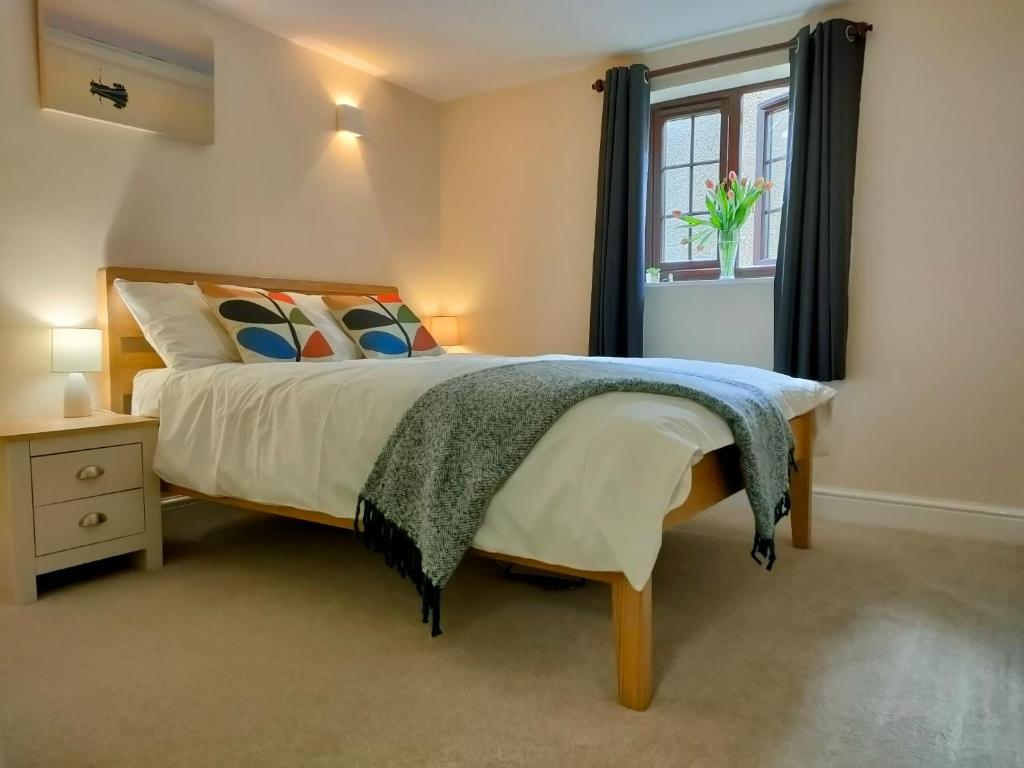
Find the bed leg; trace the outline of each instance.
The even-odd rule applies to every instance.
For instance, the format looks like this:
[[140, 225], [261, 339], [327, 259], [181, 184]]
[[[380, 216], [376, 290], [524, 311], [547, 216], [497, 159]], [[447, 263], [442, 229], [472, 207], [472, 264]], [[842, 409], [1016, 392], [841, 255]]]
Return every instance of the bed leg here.
[[650, 579], [641, 591], [634, 590], [626, 578], [622, 576], [611, 583], [612, 593], [613, 626], [617, 660], [618, 694], [619, 703], [628, 708], [641, 711], [647, 709], [652, 699], [652, 585]]
[[811, 545], [812, 503], [813, 449], [813, 445], [808, 445], [804, 457], [798, 462], [796, 471], [792, 473], [790, 486], [791, 504], [790, 517], [793, 546], [800, 549], [809, 549]]

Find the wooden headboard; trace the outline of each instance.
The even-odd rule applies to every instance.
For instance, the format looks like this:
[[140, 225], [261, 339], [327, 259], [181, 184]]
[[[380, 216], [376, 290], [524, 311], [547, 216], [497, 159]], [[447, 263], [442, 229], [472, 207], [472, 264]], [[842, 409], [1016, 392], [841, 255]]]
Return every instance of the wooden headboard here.
[[360, 295], [393, 292], [397, 290], [394, 286], [329, 282], [176, 271], [113, 266], [99, 269], [97, 275], [98, 303], [98, 320], [103, 333], [103, 350], [104, 366], [101, 394], [102, 406], [118, 413], [130, 413], [134, 377], [141, 370], [165, 367], [163, 362], [144, 338], [141, 330], [114, 287], [114, 280], [119, 279], [137, 282], [182, 283], [190, 284], [197, 280], [272, 290], [312, 294]]

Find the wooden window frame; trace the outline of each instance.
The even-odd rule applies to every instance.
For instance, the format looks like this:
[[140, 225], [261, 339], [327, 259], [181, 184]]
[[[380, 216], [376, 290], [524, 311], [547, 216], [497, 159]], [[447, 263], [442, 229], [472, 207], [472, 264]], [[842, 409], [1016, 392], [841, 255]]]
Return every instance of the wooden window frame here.
[[[717, 280], [721, 273], [717, 252], [713, 259], [661, 263], [660, 257], [664, 248], [664, 220], [662, 158], [664, 126], [671, 119], [686, 116], [697, 116], [715, 110], [720, 111], [722, 118], [721, 153], [719, 178], [724, 178], [732, 171], [739, 173], [742, 120], [742, 96], [749, 92], [788, 86], [789, 80], [782, 79], [740, 86], [736, 88], [692, 96], [653, 105], [651, 110], [646, 259], [646, 266], [660, 268], [662, 275], [671, 274], [674, 280]], [[752, 277], [775, 276], [775, 260], [762, 258], [763, 246], [760, 232], [762, 221], [760, 200], [757, 209], [751, 214], [755, 216], [755, 265], [748, 267], [736, 267], [736, 277]], [[759, 114], [759, 129], [756, 162], [760, 170], [763, 151], [761, 131], [766, 115]], [[788, 101], [788, 95], [771, 101]]]
[[[788, 94], [770, 100], [759, 105], [755, 166], [757, 170], [757, 175], [769, 180], [771, 164], [785, 158], [787, 156], [775, 157], [767, 156], [772, 142], [771, 129], [771, 121], [774, 114], [790, 107]], [[769, 209], [765, 208], [765, 195], [758, 200], [755, 210], [754, 235], [755, 241], [753, 268], [769, 268], [774, 272], [777, 254], [768, 254], [768, 230], [766, 226], [766, 219], [770, 214], [782, 211], [782, 203]], [[767, 196], [771, 195], [770, 190]]]

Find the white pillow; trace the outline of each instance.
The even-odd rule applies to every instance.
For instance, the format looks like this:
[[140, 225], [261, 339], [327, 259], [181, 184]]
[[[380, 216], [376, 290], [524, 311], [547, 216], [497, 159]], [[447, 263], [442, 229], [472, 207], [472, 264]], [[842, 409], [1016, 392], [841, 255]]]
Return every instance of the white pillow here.
[[114, 286], [140, 327], [145, 338], [169, 368], [177, 370], [190, 370], [221, 363], [242, 361], [235, 346], [211, 311], [198, 289], [193, 284], [171, 283], [133, 282], [116, 278]]
[[361, 359], [363, 356], [359, 348], [339, 325], [324, 303], [321, 295], [312, 295], [288, 292], [302, 312], [320, 329], [336, 354], [330, 360], [348, 360]]

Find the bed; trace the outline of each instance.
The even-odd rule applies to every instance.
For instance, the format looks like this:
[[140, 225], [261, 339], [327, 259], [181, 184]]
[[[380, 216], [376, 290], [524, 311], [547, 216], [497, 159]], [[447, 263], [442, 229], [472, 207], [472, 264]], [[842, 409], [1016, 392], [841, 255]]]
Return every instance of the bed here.
[[[375, 410], [375, 394], [385, 390], [394, 402], [408, 405], [431, 381], [509, 361], [485, 356], [452, 356], [394, 361], [364, 360], [330, 363], [223, 364], [186, 372], [166, 370], [114, 288], [114, 281], [190, 283], [196, 280], [302, 293], [356, 295], [394, 291], [394, 287], [110, 267], [98, 272], [100, 319], [104, 332], [104, 400], [111, 410], [161, 417], [156, 467], [167, 495], [191, 497], [341, 528], [352, 528], [358, 486], [394, 424], [393, 408]], [[474, 554], [505, 562], [610, 584], [619, 703], [632, 709], [645, 710], [652, 699], [652, 571], [662, 533], [742, 489], [737, 453], [725, 424], [692, 402], [661, 396], [608, 393], [576, 405], [552, 428], [494, 499], [474, 544]], [[792, 478], [790, 519], [795, 547], [810, 547], [814, 409], [832, 395], [830, 389], [745, 368], [742, 375], [762, 377], [764, 386], [773, 388], [794, 432], [796, 470]], [[629, 520], [622, 513], [626, 501], [616, 498], [618, 479], [608, 467], [629, 465], [637, 445], [630, 432], [644, 439], [658, 438], [660, 470], [650, 469], [651, 477], [669, 479], [632, 487], [645, 498], [631, 500]], [[706, 367], [712, 364], [689, 361], [642, 361], [650, 365]], [[255, 425], [250, 436], [232, 427], [241, 421]]]

